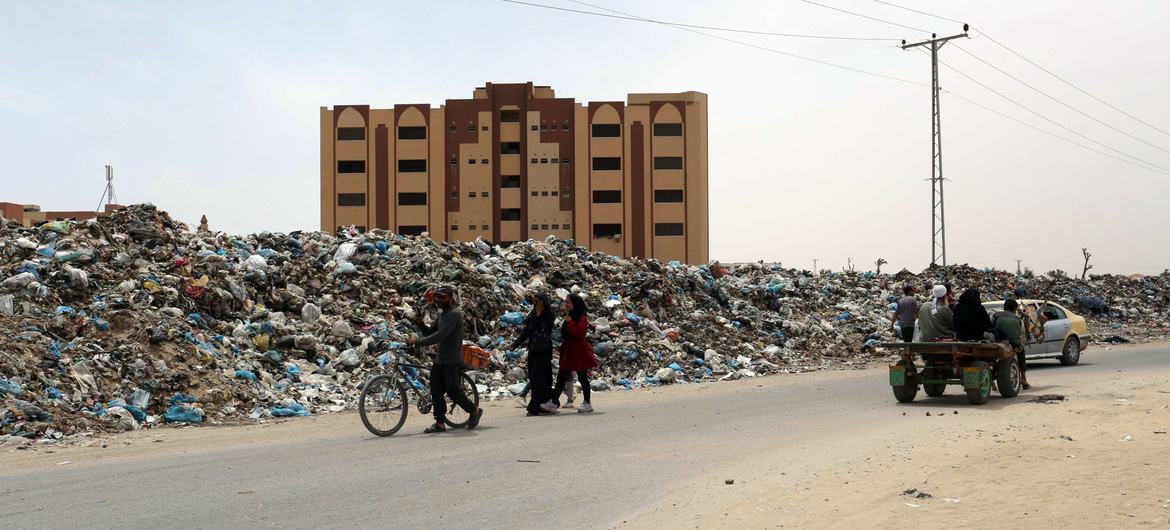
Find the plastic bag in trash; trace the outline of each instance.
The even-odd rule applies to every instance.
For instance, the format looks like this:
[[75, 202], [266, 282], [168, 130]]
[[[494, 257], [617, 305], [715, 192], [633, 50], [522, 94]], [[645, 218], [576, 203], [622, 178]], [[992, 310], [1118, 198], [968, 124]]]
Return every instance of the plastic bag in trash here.
[[275, 407], [271, 409], [271, 415], [275, 417], [306, 416], [310, 416], [310, 412], [305, 409], [301, 404], [293, 402], [283, 406]]
[[177, 404], [170, 407], [164, 415], [164, 420], [169, 423], [202, 423], [204, 416], [203, 411], [186, 404]]

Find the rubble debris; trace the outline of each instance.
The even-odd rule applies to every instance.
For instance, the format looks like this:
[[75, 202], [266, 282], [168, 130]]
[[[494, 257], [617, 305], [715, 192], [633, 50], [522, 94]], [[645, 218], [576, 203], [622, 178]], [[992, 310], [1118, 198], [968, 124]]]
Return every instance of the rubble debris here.
[[1041, 403], [1053, 403], [1063, 401], [1066, 399], [1065, 396], [1057, 394], [1044, 394], [1032, 399], [1028, 402]]
[[903, 285], [923, 286], [944, 281], [1003, 297], [1019, 291], [1079, 308], [1077, 297], [1099, 297], [1105, 306], [1083, 300], [1093, 336], [1122, 335], [1138, 343], [1167, 336], [1170, 276], [1065, 278], [1029, 277], [959, 266], [893, 274], [810, 272], [766, 264], [696, 266], [608, 256], [554, 238], [497, 246], [483, 240], [450, 244], [377, 230], [366, 233], [266, 232], [243, 236], [191, 229], [151, 205], [134, 205], [95, 220], [53, 222], [29, 229], [10, 222], [0, 229], [0, 434], [33, 438], [132, 428], [150, 428], [166, 423], [203, 424], [320, 414], [354, 407], [361, 383], [396, 356], [408, 356], [404, 340], [417, 330], [412, 318], [434, 319], [423, 303], [428, 286], [444, 282], [458, 287], [470, 341], [491, 353], [491, 366], [478, 377], [483, 400], [510, 398], [523, 383], [527, 350], [508, 350], [526, 311], [526, 293], [543, 289], [558, 303], [571, 291], [585, 297], [596, 329], [589, 334], [601, 363], [590, 386], [602, 391], [864, 366], [886, 355], [874, 346], [888, 339], [889, 315]]

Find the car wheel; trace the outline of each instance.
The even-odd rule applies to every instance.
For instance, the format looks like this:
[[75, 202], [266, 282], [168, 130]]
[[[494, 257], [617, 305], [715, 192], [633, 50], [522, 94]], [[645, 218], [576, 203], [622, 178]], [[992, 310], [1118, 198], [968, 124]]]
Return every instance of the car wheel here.
[[1066, 342], [1062, 351], [1062, 355], [1060, 359], [1061, 364], [1065, 366], [1071, 366], [1076, 365], [1079, 361], [1081, 351], [1078, 337], [1069, 337]]

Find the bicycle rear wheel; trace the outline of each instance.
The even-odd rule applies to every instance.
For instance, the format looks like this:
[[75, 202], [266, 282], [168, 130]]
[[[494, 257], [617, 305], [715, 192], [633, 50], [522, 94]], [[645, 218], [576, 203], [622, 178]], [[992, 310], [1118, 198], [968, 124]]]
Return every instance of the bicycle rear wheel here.
[[397, 378], [390, 375], [379, 375], [369, 380], [363, 385], [358, 404], [359, 415], [365, 427], [374, 435], [383, 437], [392, 435], [403, 426], [408, 412], [408, 400], [407, 389]]
[[[460, 428], [465, 427], [470, 419], [470, 414], [465, 411], [451, 400], [449, 396], [444, 396], [444, 402], [443, 404], [446, 408], [446, 413], [444, 417], [444, 421], [449, 427], [456, 428]], [[461, 386], [464, 394], [473, 403], [473, 411], [478, 409], [480, 403], [477, 386], [468, 374], [463, 373], [461, 377]]]

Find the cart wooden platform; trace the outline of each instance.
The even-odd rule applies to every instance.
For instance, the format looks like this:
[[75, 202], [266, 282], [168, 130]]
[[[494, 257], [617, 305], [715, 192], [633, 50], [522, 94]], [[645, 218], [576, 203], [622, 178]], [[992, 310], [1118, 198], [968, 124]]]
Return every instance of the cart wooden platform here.
[[[1001, 397], [1013, 398], [1021, 391], [1021, 375], [1015, 354], [1008, 345], [1002, 343], [952, 342], [938, 342], [882, 343], [882, 347], [900, 351], [901, 359], [889, 367], [889, 379], [895, 398], [902, 403], [914, 401], [920, 385], [928, 396], [935, 397], [943, 395], [948, 385], [958, 385], [962, 387], [970, 403], [980, 405], [989, 401], [993, 377]], [[915, 363], [916, 358], [922, 362]]]

